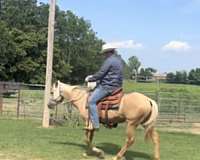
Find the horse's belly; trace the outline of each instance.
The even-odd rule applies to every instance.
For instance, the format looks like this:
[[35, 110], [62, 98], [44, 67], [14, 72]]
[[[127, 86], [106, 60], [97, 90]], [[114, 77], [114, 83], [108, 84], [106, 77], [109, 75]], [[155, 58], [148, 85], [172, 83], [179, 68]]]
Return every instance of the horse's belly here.
[[119, 110], [108, 110], [108, 114], [106, 116], [106, 113], [103, 109], [101, 116], [101, 120], [102, 122], [106, 122], [107, 121], [107, 117], [109, 121], [112, 122], [117, 122], [115, 123], [123, 122], [125, 120], [124, 117], [120, 116], [119, 112], [117, 111]]

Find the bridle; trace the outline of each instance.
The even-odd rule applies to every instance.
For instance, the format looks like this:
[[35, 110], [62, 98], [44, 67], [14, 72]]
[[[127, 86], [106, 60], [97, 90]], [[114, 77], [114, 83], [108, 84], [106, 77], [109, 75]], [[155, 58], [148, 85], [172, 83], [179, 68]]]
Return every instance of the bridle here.
[[58, 87], [59, 91], [59, 96], [58, 97], [54, 99], [55, 98], [51, 99], [55, 102], [57, 103], [55, 104], [62, 103], [64, 99], [64, 98], [61, 93], [60, 88], [61, 87]]
[[64, 97], [62, 95], [58, 95], [60, 96], [53, 100], [57, 103], [62, 103], [64, 101]]

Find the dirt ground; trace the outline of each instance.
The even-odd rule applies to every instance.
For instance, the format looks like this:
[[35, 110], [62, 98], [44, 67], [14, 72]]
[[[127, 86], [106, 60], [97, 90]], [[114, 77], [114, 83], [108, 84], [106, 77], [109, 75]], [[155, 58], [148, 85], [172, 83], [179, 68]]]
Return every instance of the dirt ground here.
[[200, 134], [200, 123], [193, 123], [191, 130], [191, 133], [196, 134]]
[[[0, 160], [26, 160], [28, 159], [20, 155], [9, 153], [10, 154], [1, 153], [0, 151]], [[27, 158], [30, 160], [41, 160], [43, 159], [37, 158]]]
[[166, 131], [175, 132], [179, 132], [190, 133], [200, 135], [200, 123], [194, 123], [190, 126], [192, 127], [186, 128], [173, 127], [169, 128], [171, 127], [165, 128], [166, 127], [159, 129], [163, 131], [164, 131], [168, 130]]

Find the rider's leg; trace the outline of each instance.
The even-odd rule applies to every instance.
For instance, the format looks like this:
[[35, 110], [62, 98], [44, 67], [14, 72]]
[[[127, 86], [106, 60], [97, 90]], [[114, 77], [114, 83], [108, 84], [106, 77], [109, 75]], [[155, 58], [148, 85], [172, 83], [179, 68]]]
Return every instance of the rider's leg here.
[[110, 93], [103, 88], [104, 87], [98, 86], [91, 94], [90, 98], [89, 98], [88, 102], [90, 113], [90, 118], [93, 125], [94, 129], [98, 129], [99, 127], [99, 119], [98, 112], [96, 104], [97, 102], [109, 94]]

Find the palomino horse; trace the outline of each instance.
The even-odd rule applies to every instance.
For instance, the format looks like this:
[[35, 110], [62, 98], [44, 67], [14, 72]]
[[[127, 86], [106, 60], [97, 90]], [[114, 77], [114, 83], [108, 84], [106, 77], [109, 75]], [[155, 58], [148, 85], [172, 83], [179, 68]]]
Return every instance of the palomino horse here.
[[[134, 143], [135, 139], [135, 131], [138, 126], [141, 125], [145, 128], [145, 138], [153, 141], [154, 147], [154, 160], [160, 160], [160, 144], [159, 135], [155, 129], [155, 125], [156, 119], [158, 115], [158, 107], [155, 101], [149, 98], [144, 95], [139, 93], [134, 92], [127, 94], [123, 95], [120, 103], [119, 110], [109, 110], [108, 115], [109, 119], [111, 119], [115, 122], [126, 122], [127, 124], [126, 133], [127, 137], [125, 145], [121, 149], [113, 159], [114, 160], [119, 160], [123, 159], [123, 157], [128, 148]], [[86, 123], [88, 122], [88, 117], [87, 100], [89, 94], [87, 90], [77, 86], [73, 86], [62, 83], [58, 80], [53, 86], [53, 95], [49, 102], [49, 109], [53, 109], [56, 104], [60, 103], [63, 99], [67, 99], [71, 103], [79, 110], [81, 116], [82, 116]], [[104, 155], [102, 150], [92, 146], [92, 141], [94, 134], [94, 130], [86, 130], [86, 143], [88, 147], [86, 154], [90, 154], [93, 153], [101, 157]]]

